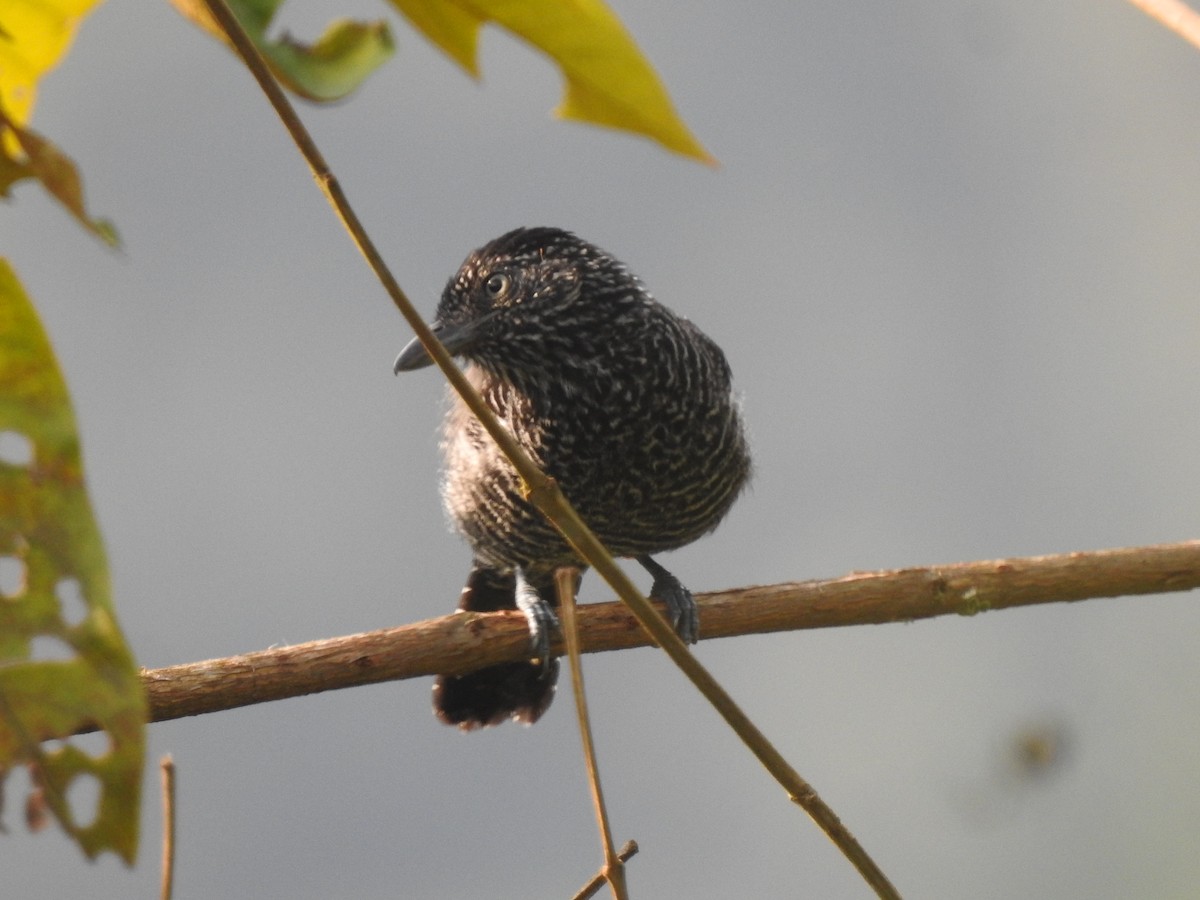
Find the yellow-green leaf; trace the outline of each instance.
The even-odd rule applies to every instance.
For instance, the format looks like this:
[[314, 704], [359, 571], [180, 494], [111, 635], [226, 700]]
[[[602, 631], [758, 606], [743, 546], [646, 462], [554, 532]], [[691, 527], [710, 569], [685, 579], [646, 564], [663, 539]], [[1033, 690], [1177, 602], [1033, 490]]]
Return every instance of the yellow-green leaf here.
[[[143, 764], [146, 703], [136, 667], [116, 623], [104, 550], [85, 489], [78, 437], [67, 389], [41, 323], [10, 265], [0, 258], [0, 773], [18, 764], [30, 765], [46, 805], [89, 857], [109, 848], [131, 863], [137, 848], [139, 800]], [[99, 797], [94, 811], [73, 808], [67, 796], [74, 782], [92, 779]], [[92, 755], [69, 741], [70, 736], [89, 726], [101, 730], [109, 740], [106, 751]], [[63, 742], [53, 748], [43, 744], [53, 738]]]
[[68, 48], [82, 19], [100, 0], [5, 0], [0, 9], [0, 105], [16, 123], [22, 125], [28, 122], [34, 105], [38, 80], [57, 65]]
[[[342, 19], [332, 22], [315, 44], [301, 43], [285, 33], [279, 39], [270, 39], [266, 33], [282, 0], [228, 0], [230, 8], [266, 60], [278, 80], [297, 95], [316, 102], [325, 102], [343, 99], [355, 89], [395, 51], [390, 32], [385, 22], [360, 22]], [[211, 17], [204, 3], [199, 0], [170, 0], [179, 12], [222, 41], [227, 43], [224, 33]]]
[[565, 81], [564, 99], [555, 112], [561, 116], [632, 131], [652, 138], [669, 149], [711, 164], [715, 162], [680, 118], [658, 76], [616, 16], [601, 0], [391, 0], [394, 6], [418, 29], [475, 77], [478, 73], [477, 48], [478, 29], [484, 24], [492, 21], [547, 54], [561, 68]]

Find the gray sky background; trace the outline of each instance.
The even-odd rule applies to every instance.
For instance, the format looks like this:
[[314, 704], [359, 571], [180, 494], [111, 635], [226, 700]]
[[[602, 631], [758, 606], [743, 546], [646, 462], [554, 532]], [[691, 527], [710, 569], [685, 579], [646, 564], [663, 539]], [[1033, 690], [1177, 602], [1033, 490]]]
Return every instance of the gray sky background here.
[[[663, 302], [696, 321], [725, 348], [744, 396], [757, 464], [756, 483], [718, 533], [666, 561], [695, 590], [839, 575], [848, 571], [1172, 541], [1196, 536], [1199, 502], [1200, 54], [1124, 3], [687, 3], [616, 1], [614, 6], [658, 68], [688, 123], [723, 164], [714, 172], [631, 137], [550, 119], [561, 85], [550, 63], [496, 30], [482, 36], [484, 84], [477, 86], [397, 20], [398, 57], [347, 104], [302, 113], [401, 282], [427, 314], [467, 251], [517, 224], [567, 226], [626, 260]], [[68, 378], [81, 423], [89, 482], [107, 544], [122, 624], [142, 665], [159, 666], [404, 623], [451, 611], [468, 568], [468, 549], [444, 527], [435, 478], [443, 386], [433, 371], [394, 379], [389, 366], [410, 333], [359, 260], [247, 72], [164, 5], [112, 0], [86, 21], [66, 65], [45, 82], [34, 122], [83, 166], [91, 207], [120, 225], [126, 252], [107, 253], [29, 186], [0, 212], [0, 243], [39, 306]], [[912, 624], [702, 642], [697, 653], [835, 809], [908, 897], [1186, 897], [1198, 882], [1200, 670], [1195, 599], [1171, 596], [1109, 600]], [[151, 727], [150, 760], [170, 751], [179, 765], [178, 897], [331, 898], [564, 897], [577, 889], [601, 861], [568, 694], [532, 730], [509, 725], [467, 737], [434, 722], [425, 680], [350, 690]], [[598, 749], [617, 838], [642, 844], [628, 877], [634, 897], [865, 897], [862, 882], [661, 656], [644, 650], [586, 659]], [[140, 862], [132, 872], [110, 857], [89, 866], [59, 834], [25, 835], [13, 780], [0, 853], [6, 897], [157, 897], [159, 797], [150, 767]], [[285, 26], [312, 37], [336, 14], [383, 15], [373, 3], [291, 3]], [[1015, 746], [1029, 730], [1061, 737], [1060, 762], [1033, 778], [1015, 763]], [[593, 576], [583, 599], [610, 599]]]

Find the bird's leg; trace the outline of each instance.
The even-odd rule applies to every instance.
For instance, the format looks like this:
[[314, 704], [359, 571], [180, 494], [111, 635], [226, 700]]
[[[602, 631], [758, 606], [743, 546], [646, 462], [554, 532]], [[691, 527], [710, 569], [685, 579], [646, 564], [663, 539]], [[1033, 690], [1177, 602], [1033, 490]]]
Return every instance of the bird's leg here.
[[651, 598], [663, 601], [666, 605], [669, 620], [679, 637], [686, 644], [693, 644], [698, 641], [699, 631], [698, 610], [691, 592], [673, 575], [648, 555], [641, 555], [635, 559], [653, 578]]
[[559, 627], [558, 619], [549, 603], [541, 597], [538, 591], [528, 580], [522, 570], [518, 569], [516, 574], [515, 597], [516, 606], [526, 617], [530, 634], [530, 640], [532, 656], [538, 659], [542, 666], [543, 672], [549, 671], [553, 660], [550, 654], [550, 647], [552, 636]]

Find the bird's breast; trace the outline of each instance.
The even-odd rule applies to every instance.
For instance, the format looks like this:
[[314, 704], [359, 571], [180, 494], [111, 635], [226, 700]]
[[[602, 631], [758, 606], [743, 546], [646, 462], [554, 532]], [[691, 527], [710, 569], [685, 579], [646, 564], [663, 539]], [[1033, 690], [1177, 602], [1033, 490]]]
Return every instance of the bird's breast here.
[[[536, 390], [523, 389], [476, 373], [473, 378], [488, 404], [519, 443], [558, 485], [601, 539], [618, 555], [631, 556], [679, 547], [715, 528], [740, 490], [749, 469], [740, 418], [728, 390], [696, 391], [693, 377], [686, 392], [664, 383], [640, 384], [600, 376], [589, 381], [564, 381]], [[522, 496], [520, 477], [463, 403], [455, 398], [445, 424], [443, 498], [449, 516], [481, 556], [513, 562], [571, 554], [559, 535]]]

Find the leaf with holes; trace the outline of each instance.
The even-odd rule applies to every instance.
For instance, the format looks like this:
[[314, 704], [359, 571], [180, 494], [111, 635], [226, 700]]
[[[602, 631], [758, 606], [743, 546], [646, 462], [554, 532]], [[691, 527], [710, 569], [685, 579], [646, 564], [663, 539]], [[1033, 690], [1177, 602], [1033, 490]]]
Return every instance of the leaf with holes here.
[[[67, 389], [38, 316], [8, 263], [0, 258], [0, 773], [17, 764], [29, 764], [46, 806], [89, 857], [109, 848], [131, 863], [136, 851], [146, 703], [136, 667], [115, 621], [104, 549], [84, 486], [79, 441]], [[100, 787], [94, 815], [73, 808], [67, 797], [72, 788], [91, 779]], [[108, 739], [107, 751], [94, 755], [69, 742], [70, 736], [87, 727], [97, 727]], [[56, 648], [50, 659], [38, 650], [48, 646]], [[56, 740], [57, 747], [47, 748], [43, 742]]]
[[[228, 5], [267, 62], [276, 78], [297, 95], [315, 102], [328, 102], [342, 99], [355, 90], [368, 76], [394, 53], [394, 46], [386, 22], [361, 22], [344, 19], [333, 21], [315, 44], [307, 44], [296, 40], [286, 33], [276, 39], [268, 37], [269, 27], [282, 0], [228, 0]], [[180, 13], [223, 42], [227, 42], [224, 32], [214, 20], [202, 0], [170, 0]]]
[[568, 4], [551, 0], [390, 0], [411, 23], [473, 76], [478, 77], [477, 42], [480, 26], [492, 21], [548, 55], [560, 68], [566, 81], [564, 98], [556, 113], [560, 116], [631, 131], [651, 138], [671, 150], [711, 164], [715, 162], [679, 117], [658, 76], [615, 14], [600, 0], [577, 0]]

